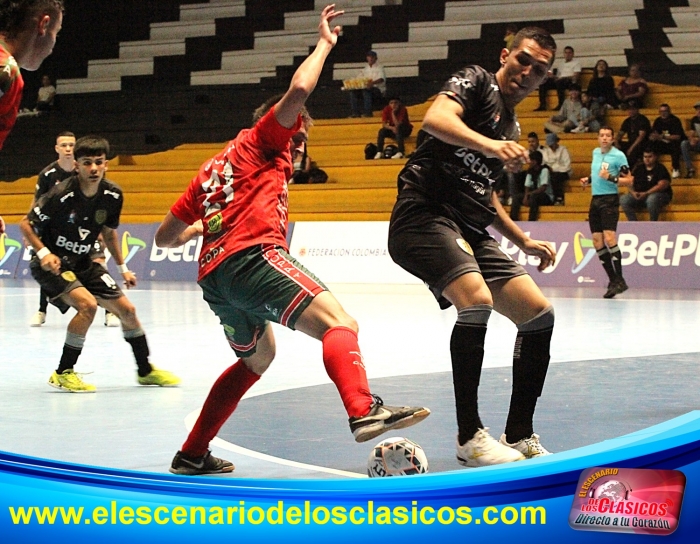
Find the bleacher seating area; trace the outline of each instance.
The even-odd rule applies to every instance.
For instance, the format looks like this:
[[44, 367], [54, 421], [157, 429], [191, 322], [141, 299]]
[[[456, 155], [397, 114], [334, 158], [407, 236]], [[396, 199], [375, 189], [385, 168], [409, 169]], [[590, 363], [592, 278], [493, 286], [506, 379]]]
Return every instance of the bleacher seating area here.
[[[36, 74], [27, 74], [27, 106], [34, 98], [40, 74], [49, 73], [57, 79], [60, 109], [37, 117], [20, 119], [0, 155], [0, 179], [13, 183], [0, 183], [0, 214], [9, 222], [19, 221], [31, 201], [36, 173], [54, 159], [54, 135], [63, 130], [102, 134], [111, 141], [114, 156], [107, 175], [126, 191], [124, 222], [159, 221], [205, 159], [216, 153], [237, 131], [249, 124], [252, 110], [266, 97], [285, 90], [292, 74], [316, 42], [318, 13], [326, 1], [312, 0], [162, 0], [155, 2], [124, 1], [100, 10], [89, 0], [70, 1], [55, 53]], [[683, 121], [694, 114], [692, 106], [700, 97], [700, 52], [697, 46], [697, 30], [700, 26], [700, 0], [616, 0], [555, 0], [539, 4], [523, 0], [346, 0], [337, 6], [348, 10], [342, 21], [344, 33], [329, 59], [308, 107], [317, 119], [310, 135], [309, 154], [330, 176], [325, 185], [290, 186], [290, 220], [387, 220], [396, 195], [396, 177], [405, 160], [364, 161], [364, 144], [376, 140], [379, 111], [370, 119], [350, 119], [347, 97], [341, 90], [342, 80], [358, 74], [367, 49], [375, 49], [387, 73], [389, 91], [400, 93], [415, 127], [406, 149], [410, 154], [423, 116], [433, 96], [452, 72], [471, 62], [495, 70], [506, 24], [543, 26], [553, 33], [560, 47], [571, 45], [584, 66], [591, 68], [600, 57], [606, 59], [619, 80], [630, 62], [642, 62], [651, 91], [643, 113], [653, 121], [660, 103], [669, 103]], [[575, 180], [589, 173], [591, 151], [597, 144], [594, 134], [568, 134], [561, 137], [573, 156], [574, 178], [567, 188], [565, 206], [541, 208], [541, 220], [585, 220], [590, 196]], [[674, 200], [661, 217], [665, 220], [700, 220], [700, 184], [698, 178], [673, 180]], [[517, 108], [523, 134], [535, 130], [544, 140], [543, 123], [552, 112], [534, 112], [538, 100], [533, 95]], [[113, 23], [100, 32], [90, 27], [91, 14]], [[613, 109], [607, 120], [617, 130], [627, 114]], [[670, 168], [668, 156], [661, 159]]]

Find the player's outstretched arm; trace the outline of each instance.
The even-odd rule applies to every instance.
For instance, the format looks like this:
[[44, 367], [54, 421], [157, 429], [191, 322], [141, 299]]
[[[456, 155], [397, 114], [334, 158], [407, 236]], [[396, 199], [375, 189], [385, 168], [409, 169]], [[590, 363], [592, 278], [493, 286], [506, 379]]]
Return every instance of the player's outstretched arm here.
[[56, 275], [60, 274], [61, 263], [60, 258], [51, 252], [43, 243], [34, 230], [27, 216], [20, 219], [19, 227], [24, 239], [31, 245], [40, 260], [41, 268]]
[[316, 85], [326, 59], [332, 49], [336, 45], [341, 26], [330, 27], [330, 23], [337, 17], [343, 14], [343, 11], [335, 11], [335, 4], [330, 4], [321, 12], [319, 27], [319, 39], [315, 49], [298, 68], [292, 78], [289, 89], [275, 107], [275, 115], [278, 121], [283, 127], [290, 128], [295, 125], [299, 112]]
[[201, 220], [197, 221], [193, 225], [189, 225], [185, 222], [179, 219], [169, 211], [155, 234], [155, 243], [160, 247], [180, 247], [192, 239], [202, 235], [203, 229]]

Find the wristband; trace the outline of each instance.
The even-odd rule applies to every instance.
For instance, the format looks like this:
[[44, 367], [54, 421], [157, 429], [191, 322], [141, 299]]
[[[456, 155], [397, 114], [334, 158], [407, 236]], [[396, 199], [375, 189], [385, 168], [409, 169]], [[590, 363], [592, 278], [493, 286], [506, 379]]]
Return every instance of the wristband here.
[[118, 271], [122, 274], [128, 273], [129, 271], [129, 270], [126, 264], [119, 264], [121, 265], [117, 265]]
[[47, 247], [46, 247], [42, 248], [36, 252], [36, 254], [40, 261], [46, 256], [52, 253], [51, 252]]

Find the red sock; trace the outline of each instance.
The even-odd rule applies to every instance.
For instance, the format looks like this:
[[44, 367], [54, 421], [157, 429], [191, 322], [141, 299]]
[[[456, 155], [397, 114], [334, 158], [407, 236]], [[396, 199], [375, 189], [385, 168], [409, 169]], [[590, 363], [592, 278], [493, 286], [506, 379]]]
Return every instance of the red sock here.
[[199, 416], [194, 426], [182, 448], [183, 452], [190, 456], [197, 457], [205, 454], [208, 449], [210, 441], [214, 438], [221, 427], [234, 411], [242, 397], [260, 377], [246, 367], [240, 358], [236, 363], [223, 372], [212, 387]]
[[339, 326], [327, 331], [322, 339], [323, 349], [323, 360], [327, 373], [336, 386], [339, 392], [349, 417], [355, 417], [362, 416], [367, 414], [374, 400], [370, 393], [363, 360], [358, 343], [357, 334], [351, 329]]

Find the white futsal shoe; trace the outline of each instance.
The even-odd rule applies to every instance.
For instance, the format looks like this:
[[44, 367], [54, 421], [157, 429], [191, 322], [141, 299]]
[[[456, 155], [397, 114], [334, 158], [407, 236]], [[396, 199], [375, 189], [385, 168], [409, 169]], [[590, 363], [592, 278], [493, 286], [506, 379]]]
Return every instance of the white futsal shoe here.
[[457, 460], [461, 465], [472, 468], [507, 463], [517, 461], [524, 460], [525, 456], [518, 450], [503, 444], [495, 439], [487, 432], [488, 428], [478, 429], [473, 438], [462, 445], [457, 442]]

